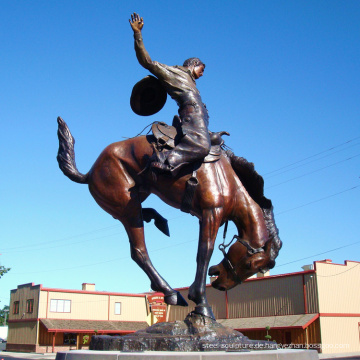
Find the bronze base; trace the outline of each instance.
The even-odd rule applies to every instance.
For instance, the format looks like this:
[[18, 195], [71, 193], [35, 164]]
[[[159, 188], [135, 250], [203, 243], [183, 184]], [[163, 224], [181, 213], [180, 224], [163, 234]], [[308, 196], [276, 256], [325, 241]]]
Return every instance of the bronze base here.
[[191, 312], [184, 321], [158, 323], [144, 330], [137, 331], [136, 333], [124, 336], [106, 336], [108, 335], [93, 336], [91, 340], [90, 350], [121, 351], [131, 352], [148, 351], [180, 351], [184, 352], [197, 351], [244, 351], [266, 349], [277, 349], [277, 345], [274, 342], [250, 340], [245, 336], [239, 332], [223, 326], [211, 318], [200, 315]]

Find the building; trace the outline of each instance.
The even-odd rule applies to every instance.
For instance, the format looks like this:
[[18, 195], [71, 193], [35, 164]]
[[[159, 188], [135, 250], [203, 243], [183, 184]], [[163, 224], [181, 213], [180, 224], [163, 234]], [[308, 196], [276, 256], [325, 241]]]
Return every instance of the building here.
[[[272, 339], [284, 347], [316, 349], [320, 352], [327, 353], [360, 352], [360, 262], [347, 261], [343, 264], [333, 264], [331, 260], [323, 260], [303, 267], [304, 271], [293, 273], [271, 276], [263, 276], [249, 279], [242, 284], [229, 291], [220, 292], [209, 285], [207, 289], [207, 296], [218, 322], [237, 330], [252, 339], [264, 339], [268, 332]], [[170, 321], [183, 319], [195, 307], [171, 307], [168, 316]], [[177, 289], [186, 297], [188, 288]], [[267, 332], [266, 327], [271, 327]]]
[[83, 283], [82, 290], [69, 290], [48, 288], [30, 283], [29, 284], [19, 285], [16, 289], [11, 291], [8, 335], [6, 351], [53, 352], [72, 349], [88, 349], [92, 334], [113, 334], [124, 335], [147, 327], [148, 306], [146, 300], [146, 295], [117, 293], [95, 291], [95, 285]]
[[[286, 274], [251, 278], [229, 291], [221, 292], [207, 285], [207, 296], [218, 322], [237, 330], [252, 339], [264, 339], [267, 334], [282, 347], [317, 349], [321, 353], [360, 352], [360, 262], [347, 261], [343, 264], [335, 264], [330, 260], [322, 260], [303, 267], [304, 271]], [[92, 334], [127, 334], [147, 327], [146, 319], [152, 318], [152, 322], [182, 320], [195, 306], [181, 307], [164, 305], [163, 295], [158, 293], [138, 294], [128, 294], [101, 292], [95, 291], [94, 284], [83, 284], [83, 291], [44, 288], [40, 285], [24, 284], [11, 291], [11, 296], [7, 350], [46, 352], [73, 349], [87, 348]], [[179, 290], [186, 299], [188, 287]]]

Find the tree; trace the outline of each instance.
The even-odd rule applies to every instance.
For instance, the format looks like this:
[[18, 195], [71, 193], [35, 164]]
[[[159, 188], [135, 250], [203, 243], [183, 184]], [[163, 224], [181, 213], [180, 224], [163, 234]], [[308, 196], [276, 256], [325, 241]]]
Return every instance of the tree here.
[[[3, 325], [8, 325], [8, 319], [9, 309], [10, 309], [8, 305], [5, 305], [1, 311], [0, 309], [0, 326]], [[6, 318], [6, 322], [5, 320]]]
[[0, 265], [0, 278], [9, 271], [10, 271], [10, 268], [5, 268], [4, 266]]
[[271, 334], [270, 336], [269, 333], [270, 327], [268, 326], [265, 327], [267, 334], [265, 335], [265, 339], [266, 337], [267, 341], [270, 341], [272, 337], [271, 338]]

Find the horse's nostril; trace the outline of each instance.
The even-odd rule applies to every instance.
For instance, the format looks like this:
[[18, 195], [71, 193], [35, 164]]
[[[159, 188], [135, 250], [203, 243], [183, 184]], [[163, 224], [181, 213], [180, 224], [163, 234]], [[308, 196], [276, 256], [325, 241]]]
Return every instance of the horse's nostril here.
[[218, 270], [217, 266], [213, 266], [209, 268], [208, 274], [211, 276], [218, 276], [220, 275], [220, 271]]

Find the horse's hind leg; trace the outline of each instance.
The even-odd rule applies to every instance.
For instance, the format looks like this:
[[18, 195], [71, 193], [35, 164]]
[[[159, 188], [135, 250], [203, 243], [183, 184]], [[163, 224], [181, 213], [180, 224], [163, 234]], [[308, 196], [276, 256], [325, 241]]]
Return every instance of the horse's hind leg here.
[[143, 270], [148, 276], [151, 282], [151, 288], [155, 291], [163, 292], [165, 296], [165, 301], [167, 304], [174, 305], [187, 306], [187, 303], [180, 293], [172, 289], [166, 281], [162, 278], [153, 265], [151, 261], [146, 247], [144, 235], [143, 221], [141, 217], [141, 208], [136, 209], [138, 210], [131, 211], [132, 215], [131, 217], [128, 211], [127, 217], [120, 217], [119, 219], [123, 224], [127, 232], [129, 238], [131, 250], [131, 257]]
[[165, 302], [172, 305], [178, 305], [187, 306], [186, 302], [180, 294], [171, 288], [167, 282], [162, 278], [153, 265], [149, 257], [145, 242], [141, 203], [145, 196], [140, 194], [134, 180], [123, 164], [116, 155], [121, 151], [113, 145], [107, 148], [102, 154], [94, 165], [89, 176], [89, 190], [98, 204], [107, 212], [123, 224], [129, 237], [132, 259], [142, 268], [149, 278], [151, 282], [151, 286], [153, 290], [163, 292], [165, 296]]
[[170, 234], [167, 220], [158, 213], [155, 209], [151, 208], [142, 208], [142, 216], [144, 221], [149, 222], [153, 219], [156, 227], [167, 236], [170, 236]]

